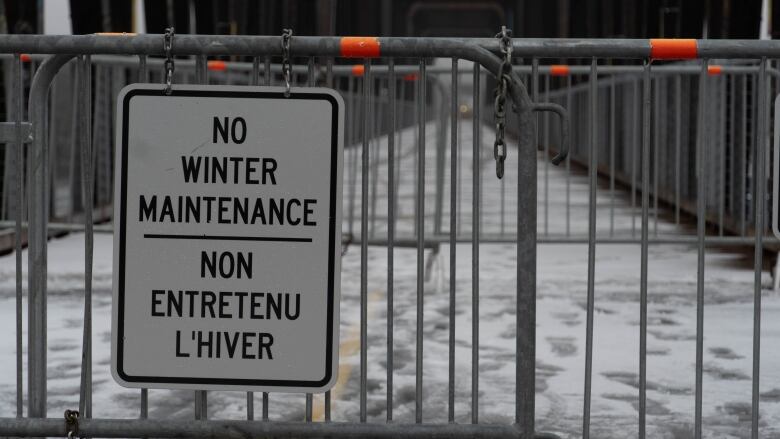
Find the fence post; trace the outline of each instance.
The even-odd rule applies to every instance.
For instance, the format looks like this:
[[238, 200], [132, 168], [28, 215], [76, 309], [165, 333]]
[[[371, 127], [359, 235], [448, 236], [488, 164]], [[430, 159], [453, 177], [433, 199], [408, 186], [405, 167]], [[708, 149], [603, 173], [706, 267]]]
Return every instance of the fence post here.
[[61, 67], [74, 57], [73, 55], [55, 55], [43, 61], [36, 73], [31, 86], [29, 100], [29, 119], [32, 124], [33, 137], [28, 164], [29, 191], [28, 268], [28, 417], [45, 417], [46, 413], [47, 319], [46, 314], [47, 290], [47, 240], [49, 205], [49, 173], [46, 117], [48, 92], [52, 81]]
[[533, 438], [535, 427], [534, 423], [535, 407], [535, 338], [536, 316], [536, 250], [537, 228], [537, 163], [535, 117], [532, 112], [532, 104], [519, 77], [513, 73], [510, 86], [513, 102], [518, 112], [519, 139], [518, 143], [517, 214], [517, 253], [516, 342], [516, 407], [515, 422], [523, 438]]

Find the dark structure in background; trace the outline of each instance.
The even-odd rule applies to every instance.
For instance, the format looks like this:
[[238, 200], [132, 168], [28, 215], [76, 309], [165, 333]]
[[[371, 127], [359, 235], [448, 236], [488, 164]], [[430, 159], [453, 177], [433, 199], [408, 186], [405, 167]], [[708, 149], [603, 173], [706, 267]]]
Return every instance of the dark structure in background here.
[[[292, 27], [297, 35], [457, 36], [493, 36], [503, 23], [513, 29], [517, 37], [613, 37], [636, 38], [663, 37], [720, 38], [758, 38], [762, 0], [456, 0], [145, 0], [145, 18], [148, 32], [162, 33], [165, 27], [174, 25], [178, 33], [221, 34], [280, 34], [283, 27]], [[101, 32], [132, 32], [134, 0], [70, 0], [74, 34]], [[38, 33], [41, 28], [40, 7], [42, 0], [3, 0], [6, 33]], [[780, 0], [771, 0], [771, 34], [780, 38]]]

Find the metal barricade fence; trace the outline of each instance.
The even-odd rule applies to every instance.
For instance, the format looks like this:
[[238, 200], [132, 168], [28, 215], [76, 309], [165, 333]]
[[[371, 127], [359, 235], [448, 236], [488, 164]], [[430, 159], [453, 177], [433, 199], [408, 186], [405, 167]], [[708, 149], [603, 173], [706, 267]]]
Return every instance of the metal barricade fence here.
[[[706, 157], [706, 217], [718, 237], [729, 235], [722, 244], [751, 244], [753, 209], [751, 201], [753, 149], [757, 126], [757, 101], [755, 97], [759, 66], [743, 63], [708, 65], [706, 90], [700, 90], [701, 66], [694, 64], [661, 65], [652, 69], [651, 83], [653, 103], [650, 116], [652, 151], [651, 161], [652, 237], [669, 236], [671, 231], [658, 231], [659, 215], [664, 215], [662, 209], [665, 205], [674, 225], [681, 225], [681, 216], [696, 216], [696, 174], [691, 170], [696, 161], [694, 154], [696, 142], [701, 138], [710, 145]], [[622, 230], [616, 230], [615, 217], [615, 200], [620, 186], [629, 191], [631, 208], [637, 208], [638, 185], [640, 178], [638, 140], [640, 136], [642, 66], [599, 66], [598, 71], [602, 76], [598, 84], [599, 101], [609, 104], [601, 106], [596, 128], [599, 140], [598, 171], [607, 180], [609, 195], [609, 219], [601, 223], [609, 225], [608, 238], [636, 237], [638, 209]], [[580, 109], [587, 105], [590, 91], [586, 83], [571, 86], [572, 77], [585, 79], [589, 69], [583, 66], [546, 66], [543, 96], [568, 108]], [[577, 111], [571, 125], [575, 138], [586, 138], [590, 127], [584, 111]], [[569, 159], [581, 166], [587, 166], [588, 148], [576, 143]], [[544, 234], [572, 236], [568, 219], [566, 231], [549, 231], [545, 214]], [[550, 75], [569, 85], [550, 92]], [[547, 134], [548, 122], [543, 121], [542, 138], [555, 140], [556, 132]], [[705, 111], [701, 120], [701, 102], [706, 103], [719, 111]], [[770, 68], [767, 73], [774, 79], [778, 72]], [[706, 99], [700, 99], [700, 92], [706, 93]]]
[[[127, 82], [162, 80], [155, 57], [163, 54], [163, 36], [8, 36], [0, 41], [0, 52], [12, 57], [5, 65], [9, 121], [0, 132], [6, 145], [3, 185], [3, 225], [14, 227], [16, 263], [16, 418], [0, 418], [0, 435], [15, 436], [66, 435], [68, 426], [60, 419], [47, 417], [46, 379], [47, 239], [50, 230], [85, 230], [85, 299], [79, 405], [79, 434], [91, 437], [242, 437], [247, 436], [456, 437], [542, 437], [535, 426], [536, 256], [538, 243], [588, 243], [584, 399], [581, 436], [590, 436], [596, 243], [639, 244], [641, 253], [639, 314], [638, 435], [645, 438], [647, 417], [648, 249], [651, 244], [695, 244], [698, 251], [694, 437], [702, 436], [704, 260], [708, 245], [740, 245], [754, 247], [753, 377], [750, 426], [753, 437], [759, 437], [760, 319], [763, 263], [766, 227], [768, 100], [768, 58], [780, 55], [780, 44], [769, 42], [669, 40], [513, 40], [515, 65], [510, 76], [511, 101], [518, 117], [506, 129], [514, 135], [503, 180], [493, 178], [492, 134], [482, 127], [493, 123], [493, 98], [487, 83], [502, 69], [498, 40], [482, 39], [361, 38], [357, 46], [335, 37], [294, 37], [290, 52], [306, 64], [294, 66], [297, 84], [331, 86], [341, 90], [347, 104], [345, 163], [345, 247], [360, 247], [359, 279], [348, 280], [359, 292], [359, 401], [356, 414], [345, 420], [331, 420], [331, 392], [324, 394], [324, 422], [313, 422], [314, 398], [309, 393], [303, 402], [306, 422], [254, 421], [254, 394], [246, 395], [247, 421], [208, 419], [206, 391], [195, 394], [195, 422], [148, 418], [149, 394], [142, 389], [138, 419], [92, 419], [92, 283], [93, 233], [111, 231], [111, 225], [93, 225], [94, 219], [108, 220], [112, 189], [112, 114], [117, 91]], [[504, 423], [480, 423], [480, 401], [499, 396], [480, 392], [480, 272], [480, 246], [493, 243], [515, 243], [514, 334], [513, 376], [504, 376], [515, 407]], [[195, 61], [177, 60], [175, 83], [271, 84], [278, 69], [271, 61], [279, 55], [279, 37], [176, 36], [173, 54], [194, 57]], [[470, 244], [470, 386], [465, 394], [456, 390], [456, 288], [458, 243]], [[414, 423], [394, 422], [394, 358], [396, 325], [414, 325], [414, 395], [404, 395], [405, 404], [413, 404]], [[386, 272], [386, 376], [369, 378], [369, 270]], [[445, 325], [431, 331], [425, 327], [426, 275], [434, 258], [424, 261], [426, 248], [438, 249], [448, 243], [447, 286]], [[447, 330], [447, 389], [435, 406], [448, 414], [424, 412], [424, 343]], [[27, 289], [27, 364], [24, 368], [22, 255], [23, 230], [27, 230], [29, 263]], [[665, 205], [678, 225], [687, 214], [696, 219], [696, 237], [658, 229]], [[393, 321], [397, 305], [393, 290], [403, 283], [405, 292], [413, 292], [414, 320]], [[561, 165], [566, 175], [566, 192], [550, 191], [548, 162], [566, 157], [571, 129], [571, 156]], [[615, 201], [620, 185], [628, 189], [631, 200], [630, 225], [615, 223]], [[416, 249], [416, 260], [406, 276], [396, 275], [395, 249], [405, 246]], [[587, 209], [574, 202], [569, 180], [587, 171]], [[597, 213], [597, 191], [600, 183], [608, 184], [610, 209], [607, 227]], [[384, 404], [369, 414], [369, 397], [377, 380], [384, 380]], [[369, 265], [368, 245], [386, 246], [385, 266]], [[590, 59], [590, 66], [544, 66], [543, 60]], [[49, 86], [63, 67], [72, 71], [47, 103]], [[67, 190], [72, 207], [57, 215], [57, 190]], [[758, 59], [757, 63], [710, 66], [709, 60]], [[565, 216], [551, 219], [549, 204], [563, 198]], [[252, 57], [251, 63], [206, 61], [217, 56]], [[650, 62], [697, 58], [697, 63], [655, 65]], [[262, 420], [268, 421], [269, 394], [262, 394]], [[362, 58], [357, 66], [337, 64], [335, 58]], [[470, 115], [471, 145], [465, 145], [463, 128]], [[28, 123], [24, 123], [24, 95], [29, 82]], [[616, 59], [629, 61], [623, 66], [598, 65]], [[537, 194], [537, 162], [544, 178]], [[55, 152], [66, 151], [68, 161], [55, 160]], [[708, 224], [717, 227], [717, 235], [707, 235]], [[78, 224], [77, 206], [81, 208], [84, 225]], [[461, 61], [475, 63], [463, 72]], [[575, 116], [570, 123], [561, 106]], [[428, 64], [436, 58], [450, 65]], [[547, 112], [559, 114], [558, 123]]]

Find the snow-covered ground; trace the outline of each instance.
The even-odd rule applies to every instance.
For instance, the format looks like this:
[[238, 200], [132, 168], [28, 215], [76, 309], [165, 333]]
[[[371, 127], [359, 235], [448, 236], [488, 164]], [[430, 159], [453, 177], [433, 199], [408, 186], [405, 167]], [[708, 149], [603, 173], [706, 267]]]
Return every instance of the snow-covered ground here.
[[[564, 437], [579, 437], [582, 426], [587, 268], [587, 246], [580, 244], [546, 244], [538, 246], [537, 353], [537, 429], [554, 432]], [[688, 245], [655, 245], [650, 248], [649, 278], [648, 381], [647, 419], [649, 438], [692, 438], [694, 409], [696, 278], [696, 248]], [[753, 263], [745, 254], [708, 248], [706, 266], [703, 407], [705, 437], [749, 437], [750, 422], [753, 313]], [[640, 246], [604, 244], [597, 247], [592, 416], [591, 431], [594, 437], [636, 438], [638, 421], [639, 297]], [[483, 244], [480, 249], [480, 422], [511, 424], [514, 412], [515, 250], [514, 244]], [[49, 416], [59, 416], [65, 408], [77, 408], [82, 323], [84, 234], [73, 233], [49, 244]], [[94, 266], [94, 417], [135, 418], [139, 413], [140, 391], [120, 388], [109, 376], [112, 236], [96, 234]], [[447, 387], [449, 248], [443, 244], [425, 289], [424, 421], [446, 423]], [[394, 419], [400, 422], [414, 422], [415, 368], [416, 249], [400, 248], [395, 251]], [[339, 382], [333, 390], [333, 421], [359, 419], [359, 247], [351, 246], [342, 261], [341, 340]], [[386, 416], [386, 248], [369, 247], [368, 414], [371, 421], [383, 422]], [[456, 421], [470, 422], [471, 384], [471, 244], [457, 245], [456, 311]], [[780, 437], [780, 355], [775, 345], [780, 338], [780, 298], [764, 289], [762, 323], [761, 381], [761, 437]], [[15, 415], [14, 255], [0, 257], [0, 330], [6, 335], [0, 341], [0, 416]], [[544, 232], [544, 214], [549, 218], [548, 232], [559, 235], [565, 231], [565, 171], [539, 161], [539, 194], [544, 193], [545, 172], [549, 172], [549, 211], [539, 197], [539, 231]], [[414, 223], [414, 130], [405, 130], [400, 139], [399, 234], [411, 232]], [[481, 167], [483, 174], [483, 232], [494, 233], [501, 231], [501, 184], [494, 177], [491, 132], [484, 128]], [[192, 418], [193, 392], [152, 390], [150, 394], [150, 418]], [[471, 209], [471, 126], [464, 120], [462, 126], [461, 234], [470, 235]], [[245, 416], [245, 394], [238, 392], [209, 392], [209, 417], [239, 419]], [[571, 231], [578, 235], [586, 231], [588, 191], [586, 176], [571, 175]], [[376, 166], [378, 178], [373, 236], [382, 237], [386, 229], [387, 179], [384, 142], [378, 142], [382, 154]], [[271, 420], [304, 420], [304, 395], [271, 394], [269, 411]], [[514, 201], [516, 151], [511, 148], [505, 187], [504, 229], [512, 233], [516, 209]], [[434, 129], [428, 129], [426, 196], [427, 224], [433, 222], [434, 190]], [[631, 234], [633, 212], [622, 195], [615, 200], [615, 235]], [[607, 191], [599, 191], [598, 234], [608, 235], [611, 199]], [[685, 230], [662, 221], [658, 225], [659, 234], [680, 234]], [[444, 223], [447, 232], [449, 187], [445, 178]], [[322, 397], [315, 397], [315, 420], [322, 417]], [[260, 418], [260, 396], [256, 395], [256, 418]], [[350, 191], [345, 184], [345, 211]], [[359, 187], [355, 204], [359, 212]]]

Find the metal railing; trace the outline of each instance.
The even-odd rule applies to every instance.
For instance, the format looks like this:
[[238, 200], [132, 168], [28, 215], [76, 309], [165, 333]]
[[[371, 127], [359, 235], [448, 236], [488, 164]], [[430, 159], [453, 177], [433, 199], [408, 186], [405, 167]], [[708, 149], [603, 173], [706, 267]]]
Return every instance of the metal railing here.
[[[254, 421], [254, 395], [247, 394], [247, 421], [208, 420], [205, 391], [195, 396], [196, 421], [148, 420], [148, 393], [142, 389], [138, 420], [91, 419], [92, 377], [92, 236], [97, 231], [111, 232], [111, 225], [93, 225], [94, 203], [110, 202], [111, 188], [110, 137], [99, 122], [115, 97], [107, 79], [89, 78], [102, 67], [124, 71], [125, 82], [162, 79], [152, 73], [164, 51], [161, 35], [7, 36], [0, 40], [0, 52], [11, 56], [6, 91], [11, 97], [13, 136], [8, 141], [4, 182], [5, 224], [15, 227], [17, 330], [17, 418], [0, 418], [0, 436], [65, 436], [68, 427], [62, 420], [47, 418], [46, 382], [47, 238], [50, 230], [86, 230], [84, 334], [80, 384], [80, 434], [91, 437], [216, 437], [251, 436], [440, 437], [544, 437], [535, 426], [537, 247], [539, 243], [588, 243], [582, 437], [590, 434], [596, 255], [597, 243], [623, 243], [640, 245], [639, 310], [638, 433], [645, 438], [647, 427], [648, 248], [652, 244], [695, 244], [698, 255], [694, 424], [694, 437], [703, 436], [702, 401], [705, 248], [709, 245], [742, 245], [753, 247], [754, 293], [751, 420], [751, 437], [759, 437], [759, 391], [761, 340], [761, 278], [766, 237], [766, 172], [768, 58], [780, 56], [780, 44], [765, 41], [623, 40], [513, 40], [513, 55], [520, 65], [513, 67], [509, 90], [517, 117], [509, 131], [515, 134], [504, 179], [492, 179], [492, 156], [484, 146], [483, 121], [492, 122], [492, 99], [484, 70], [495, 76], [500, 68], [499, 43], [491, 39], [384, 38], [366, 39], [379, 55], [344, 49], [340, 37], [294, 37], [290, 54], [307, 62], [294, 68], [301, 83], [331, 86], [344, 92], [348, 114], [345, 171], [346, 244], [360, 246], [359, 319], [360, 364], [358, 413], [349, 422], [331, 420], [330, 391], [324, 397], [324, 422], [312, 422], [313, 395], [305, 396], [305, 423]], [[515, 354], [513, 376], [507, 377], [514, 406], [510, 424], [482, 423], [479, 414], [480, 397], [480, 247], [492, 243], [514, 243], [516, 287], [513, 298]], [[172, 53], [196, 58], [192, 61], [178, 60], [179, 81], [203, 83], [270, 84], [280, 50], [279, 37], [177, 35]], [[50, 223], [53, 126], [47, 126], [48, 90], [57, 73], [66, 65], [75, 70], [73, 150], [80, 149], [80, 180], [71, 165], [68, 187], [81, 183], [84, 225]], [[446, 422], [427, 423], [423, 396], [426, 248], [448, 244], [447, 357]], [[396, 298], [395, 251], [400, 245], [416, 248], [414, 287], [414, 423], [395, 423], [393, 374]], [[386, 246], [386, 335], [385, 424], [368, 415], [368, 245]], [[456, 284], [458, 243], [471, 243], [471, 387], [468, 398], [470, 424], [456, 423]], [[625, 185], [631, 198], [631, 226], [620, 231], [612, 208], [606, 228], [598, 230], [598, 184], [607, 183], [614, 205], [618, 186]], [[28, 230], [27, 417], [23, 417], [22, 242], [24, 228]], [[567, 185], [564, 193], [551, 193], [546, 178], [538, 194], [538, 160], [546, 177], [550, 155], [567, 152], [569, 128], [572, 154], [563, 164]], [[22, 54], [32, 54], [36, 74], [30, 71], [29, 112], [32, 140], [24, 153]], [[576, 213], [569, 189], [570, 178], [583, 175], [586, 171], [588, 221]], [[686, 214], [695, 219], [696, 237], [657, 228], [666, 205], [678, 224]], [[557, 196], [565, 198], [566, 214], [559, 230], [551, 224], [548, 203]], [[541, 60], [586, 59], [591, 65], [563, 69], [541, 65]], [[209, 76], [208, 56], [250, 57], [249, 63], [212, 64], [215, 71]], [[461, 125], [471, 116], [471, 171], [463, 147]], [[756, 59], [752, 65], [724, 64], [718, 78], [708, 66], [710, 60]], [[713, 136], [707, 128], [713, 116], [729, 122]], [[539, 103], [540, 94], [575, 114], [571, 124], [561, 108]], [[337, 58], [362, 58], [361, 68], [338, 65]], [[691, 65], [657, 65], [652, 62], [700, 58]], [[437, 144], [433, 152], [425, 149], [431, 123]], [[660, 117], [670, 99], [674, 103], [673, 120]], [[559, 128], [540, 110], [557, 112], [561, 119]], [[268, 421], [269, 395], [263, 394], [263, 421]], [[719, 227], [716, 235], [707, 235], [708, 221]], [[599, 62], [621, 60], [626, 66], [604, 66]], [[714, 140], [724, 155], [709, 155]], [[460, 60], [474, 63], [470, 71], [462, 71]], [[743, 158], [724, 167], [724, 160], [738, 156]], [[438, 90], [438, 98], [429, 100], [430, 88]], [[451, 65], [428, 64], [435, 57]], [[405, 149], [404, 135], [416, 139]], [[703, 197], [709, 187], [721, 188]], [[460, 98], [469, 87], [470, 99]], [[559, 76], [566, 83], [553, 86]]]

